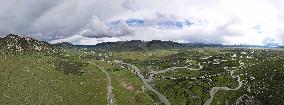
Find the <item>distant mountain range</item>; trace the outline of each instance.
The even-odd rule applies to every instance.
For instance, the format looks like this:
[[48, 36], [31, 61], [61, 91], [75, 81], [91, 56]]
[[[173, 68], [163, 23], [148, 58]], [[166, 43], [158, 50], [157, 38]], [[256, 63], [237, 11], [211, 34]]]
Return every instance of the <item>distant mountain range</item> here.
[[179, 43], [171, 41], [163, 41], [159, 40], [147, 41], [136, 40], [132, 40], [130, 41], [126, 41], [110, 42], [106, 42], [100, 43], [96, 45], [95, 44], [95, 48], [100, 49], [112, 50], [117, 51], [134, 51], [147, 50], [164, 49], [174, 49], [187, 47]]
[[[146, 41], [136, 40], [126, 41], [110, 42], [106, 42], [100, 43], [96, 45], [74, 45], [70, 43], [66, 42], [54, 44], [51, 44], [47, 42], [43, 41], [39, 41], [35, 39], [27, 37], [22, 37], [18, 35], [10, 34], [9, 34], [4, 37], [0, 39], [0, 48], [3, 48], [19, 52], [34, 51], [38, 52], [39, 51], [56, 51], [69, 48], [79, 48], [97, 49], [101, 49], [113, 51], [136, 51], [151, 50], [172, 49], [192, 48], [205, 47], [233, 47], [237, 48], [256, 47], [262, 48], [266, 47], [270, 47], [272, 46], [267, 46], [247, 45], [230, 45], [214, 44], [194, 43], [179, 43], [171, 41], [164, 41], [158, 40]], [[284, 46], [274, 46], [272, 47], [284, 48]]]

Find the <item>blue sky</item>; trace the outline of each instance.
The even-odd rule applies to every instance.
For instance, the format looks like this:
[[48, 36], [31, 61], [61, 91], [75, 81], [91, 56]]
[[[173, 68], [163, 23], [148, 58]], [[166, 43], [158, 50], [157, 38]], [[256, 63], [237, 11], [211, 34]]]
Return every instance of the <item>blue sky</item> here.
[[284, 1], [278, 0], [107, 0], [39, 0], [26, 0], [22, 1], [16, 0], [0, 0], [0, 34], [3, 36], [8, 33], [15, 33], [55, 43], [67, 41], [76, 44], [95, 44], [106, 41], [137, 40], [170, 40], [182, 42], [195, 42], [212, 43], [235, 44], [254, 44], [279, 43], [283, 44], [284, 40], [284, 12], [284, 7], [280, 4], [284, 4]]

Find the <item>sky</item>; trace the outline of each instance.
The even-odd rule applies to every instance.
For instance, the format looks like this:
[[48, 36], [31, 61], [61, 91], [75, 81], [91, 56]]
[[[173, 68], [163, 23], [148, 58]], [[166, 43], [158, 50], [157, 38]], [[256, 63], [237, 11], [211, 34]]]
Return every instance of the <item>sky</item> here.
[[46, 41], [53, 43], [68, 42], [75, 44], [88, 45], [92, 45], [103, 42], [133, 40], [169, 40], [181, 42], [232, 44], [244, 44], [263, 45], [271, 43], [275, 43], [284, 44], [284, 7], [280, 4], [284, 4], [284, 0], [0, 0], [0, 35], [4, 36], [9, 33], [18, 34]]

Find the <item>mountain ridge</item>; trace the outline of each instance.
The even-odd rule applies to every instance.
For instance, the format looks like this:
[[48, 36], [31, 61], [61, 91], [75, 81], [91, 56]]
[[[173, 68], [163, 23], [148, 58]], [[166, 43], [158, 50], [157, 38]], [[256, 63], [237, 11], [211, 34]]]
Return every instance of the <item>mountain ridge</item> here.
[[[215, 44], [195, 43], [180, 43], [172, 41], [167, 41], [155, 40], [149, 41], [135, 40], [125, 41], [109, 42], [105, 42], [99, 43], [95, 45], [73, 45], [72, 43], [66, 42], [51, 44], [48, 42], [44, 41], [40, 41], [36, 39], [28, 37], [26, 37], [14, 34], [8, 34], [2, 38], [0, 36], [0, 48], [3, 48], [8, 49], [14, 51], [21, 52], [34, 51], [38, 52], [43, 51], [51, 51], [55, 52], [60, 50], [73, 48], [78, 49], [86, 48], [95, 50], [96, 49], [100, 49], [114, 51], [134, 51], [153, 50], [174, 49], [192, 48], [199, 47], [229, 47], [245, 48], [249, 47], [255, 48], [253, 47], [261, 48], [265, 48], [268, 46], [263, 46], [243, 45], [231, 45]], [[276, 48], [283, 48], [283, 46], [279, 46]]]
[[28, 37], [24, 37], [19, 35], [13, 34], [8, 34], [2, 38], [0, 38], [0, 42], [1, 48], [3, 48], [14, 51], [19, 52], [24, 52], [33, 51], [38, 52], [42, 51], [55, 50], [53, 46], [47, 42], [45, 41], [40, 41], [36, 39]]
[[179, 43], [171, 41], [164, 41], [158, 40], [146, 41], [136, 40], [132, 40], [130, 41], [126, 41], [110, 42], [106, 42], [100, 43], [96, 45], [94, 45], [95, 48], [100, 49], [110, 50], [123, 51], [135, 51], [148, 50], [165, 49], [174, 49], [187, 47]]

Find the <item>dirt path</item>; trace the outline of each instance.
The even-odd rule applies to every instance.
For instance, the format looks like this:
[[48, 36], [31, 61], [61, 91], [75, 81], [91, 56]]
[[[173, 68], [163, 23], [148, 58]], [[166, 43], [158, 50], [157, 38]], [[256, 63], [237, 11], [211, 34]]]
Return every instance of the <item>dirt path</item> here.
[[104, 69], [99, 66], [97, 67], [100, 69], [106, 74], [108, 83], [107, 88], [108, 93], [107, 94], [108, 105], [115, 105], [113, 97], [113, 95], [112, 88], [113, 90], [112, 84], [111, 77], [109, 73]]

